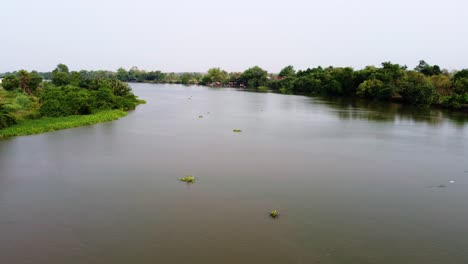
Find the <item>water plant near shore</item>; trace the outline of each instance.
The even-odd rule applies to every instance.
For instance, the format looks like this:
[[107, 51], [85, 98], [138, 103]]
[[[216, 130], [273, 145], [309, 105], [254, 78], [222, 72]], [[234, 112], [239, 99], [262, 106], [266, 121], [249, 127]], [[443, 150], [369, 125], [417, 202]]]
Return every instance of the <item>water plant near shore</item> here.
[[242, 130], [240, 129], [234, 129], [233, 132], [238, 133], [242, 132]]
[[126, 111], [118, 110], [107, 110], [88, 115], [76, 115], [61, 117], [45, 117], [38, 119], [28, 119], [20, 121], [17, 124], [0, 130], [0, 139], [13, 136], [20, 136], [38, 134], [53, 131], [95, 124], [115, 120], [127, 115]]

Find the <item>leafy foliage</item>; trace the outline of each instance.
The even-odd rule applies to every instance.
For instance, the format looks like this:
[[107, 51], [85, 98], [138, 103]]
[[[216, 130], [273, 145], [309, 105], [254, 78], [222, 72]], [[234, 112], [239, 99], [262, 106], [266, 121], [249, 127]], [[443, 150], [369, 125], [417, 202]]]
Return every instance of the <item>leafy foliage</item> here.
[[411, 71], [407, 73], [407, 80], [403, 83], [401, 88], [400, 93], [403, 99], [407, 102], [420, 106], [427, 106], [431, 105], [434, 99], [435, 93], [435, 88], [430, 79], [423, 74], [418, 72]]
[[216, 83], [225, 84], [228, 82], [229, 78], [229, 76], [227, 72], [219, 68], [210, 68], [206, 74], [202, 77], [201, 82], [203, 84], [207, 84]]
[[69, 70], [67, 66], [63, 64], [59, 64], [52, 72], [52, 83], [57, 86], [61, 86], [65, 85], [70, 84], [70, 75]]
[[282, 69], [278, 75], [280, 77], [284, 77], [282, 78], [289, 77], [294, 77], [296, 73], [293, 66], [290, 65]]
[[[55, 111], [55, 115], [91, 113], [105, 109], [133, 109], [139, 102], [126, 82], [151, 82], [162, 83], [205, 84], [217, 86], [228, 86], [246, 87], [260, 91], [272, 91], [287, 94], [340, 96], [356, 96], [379, 100], [395, 100], [423, 107], [434, 105], [452, 108], [467, 107], [468, 87], [468, 69], [463, 69], [454, 73], [450, 73], [446, 70], [441, 70], [438, 65], [431, 65], [422, 60], [414, 70], [408, 70], [406, 66], [387, 62], [382, 63], [380, 67], [368, 66], [359, 70], [348, 67], [331, 67], [325, 68], [319, 67], [296, 71], [293, 66], [286, 66], [277, 74], [271, 74], [257, 66], [248, 69], [243, 72], [228, 73], [220, 68], [210, 68], [206, 74], [194, 73], [164, 73], [160, 71], [146, 71], [133, 67], [128, 71], [120, 67], [117, 72], [103, 71], [88, 71], [70, 72], [66, 65], [60, 63], [52, 73], [39, 73], [22, 71], [4, 74], [3, 88], [10, 91], [20, 88], [27, 94], [39, 96], [47, 104], [41, 111], [50, 115], [51, 111]], [[42, 78], [52, 78], [52, 85], [45, 85], [41, 84]], [[72, 105], [61, 111], [58, 106], [62, 104], [64, 100]], [[53, 86], [58, 87], [64, 91], [44, 91]], [[67, 86], [79, 87], [83, 90], [73, 89]], [[76, 99], [72, 99], [74, 92], [78, 93]]]
[[268, 75], [267, 71], [264, 70], [258, 66], [254, 66], [254, 67], [248, 69], [243, 72], [240, 77], [240, 81], [245, 84], [247, 85], [245, 86], [252, 88], [256, 88], [260, 86], [267, 86], [268, 84]]
[[31, 95], [37, 91], [41, 84], [43, 79], [36, 71], [29, 72], [25, 70], [20, 70], [15, 74], [11, 74], [6, 76], [2, 81], [2, 86], [5, 90], [12, 91], [19, 88], [29, 95]]
[[332, 67], [326, 68], [319, 67], [311, 69], [300, 70], [293, 75], [292, 67], [288, 66], [281, 71], [277, 79], [268, 82], [269, 88], [280, 93], [313, 95], [318, 94], [338, 96], [357, 96], [381, 100], [389, 100], [398, 99], [403, 102], [422, 107], [437, 105], [452, 108], [466, 107], [468, 95], [468, 70], [462, 70], [458, 72], [451, 78], [447, 71], [441, 71], [438, 65], [432, 66], [422, 60], [415, 71], [408, 71], [406, 66], [385, 62], [379, 67], [369, 66], [361, 70], [356, 71], [351, 68], [336, 68]]
[[363, 97], [367, 97], [371, 98], [376, 96], [378, 92], [384, 89], [384, 83], [381, 81], [377, 79], [368, 79], [370, 80], [366, 80], [360, 84], [356, 93], [358, 95]]
[[52, 83], [45, 86], [40, 96], [41, 103], [40, 111], [43, 116], [55, 117], [73, 115], [84, 115], [104, 110], [117, 109], [130, 110], [135, 108], [140, 102], [132, 92], [128, 84], [117, 79], [101, 78], [94, 77], [86, 72], [69, 72], [68, 67], [60, 63], [53, 72], [53, 76]]
[[[113, 120], [126, 115], [122, 110], [134, 109], [137, 105], [144, 102], [138, 99], [132, 92], [129, 85], [113, 77], [111, 73], [104, 71], [88, 71], [70, 72], [67, 66], [63, 64], [59, 64], [50, 75], [22, 70], [6, 75], [2, 82], [3, 89], [0, 89], [0, 98], [9, 104], [0, 104], [0, 137], [35, 134], [55, 130], [84, 125]], [[51, 77], [51, 82], [43, 82], [43, 75]]]
[[427, 76], [440, 75], [442, 72], [439, 66], [437, 65], [432, 66], [427, 63], [423, 60], [422, 59], [419, 63], [419, 64], [415, 69], [415, 71], [419, 72]]
[[19, 80], [17, 76], [13, 75], [8, 75], [4, 77], [1, 84], [4, 89], [10, 91], [14, 90], [15, 89], [19, 88]]
[[70, 85], [59, 87], [51, 85], [45, 89], [41, 96], [42, 105], [41, 106], [40, 111], [43, 116], [55, 117], [71, 115], [89, 114], [91, 111], [91, 96], [89, 91], [85, 89], [78, 87]]
[[455, 76], [454, 74], [453, 79], [455, 82], [460, 80], [464, 78], [468, 78], [468, 69], [464, 69], [462, 70], [461, 70], [455, 73]]
[[5, 104], [0, 104], [0, 129], [2, 129], [10, 126], [16, 124], [16, 119], [10, 112], [7, 108]]

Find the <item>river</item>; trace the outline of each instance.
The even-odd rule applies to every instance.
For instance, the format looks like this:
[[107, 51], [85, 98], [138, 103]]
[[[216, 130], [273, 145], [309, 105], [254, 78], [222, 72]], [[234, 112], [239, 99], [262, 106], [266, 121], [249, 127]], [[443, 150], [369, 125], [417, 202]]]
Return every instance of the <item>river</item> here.
[[[30, 136], [0, 140], [0, 264], [30, 264], [227, 263], [415, 264], [468, 264], [468, 119], [466, 114], [406, 108], [401, 105], [359, 101], [334, 100], [268, 93], [256, 93], [227, 88], [153, 84], [132, 84], [135, 94], [148, 102], [118, 121]], [[199, 180], [194, 184], [186, 184], [177, 179], [191, 174]], [[277, 219], [270, 218], [268, 214], [274, 208], [281, 213]]]

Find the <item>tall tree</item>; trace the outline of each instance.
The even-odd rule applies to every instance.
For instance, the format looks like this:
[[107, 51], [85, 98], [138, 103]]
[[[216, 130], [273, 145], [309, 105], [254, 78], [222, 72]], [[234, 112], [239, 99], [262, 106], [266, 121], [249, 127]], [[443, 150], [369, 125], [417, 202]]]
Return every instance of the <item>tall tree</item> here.
[[19, 84], [20, 88], [26, 93], [31, 96], [32, 92], [29, 86], [30, 84], [30, 74], [25, 70], [21, 70], [18, 72]]
[[227, 72], [219, 68], [210, 68], [207, 73], [203, 76], [202, 81], [203, 84], [209, 84], [218, 82], [222, 84], [226, 84], [228, 82], [229, 78], [229, 76]]
[[427, 63], [423, 60], [422, 59], [419, 63], [419, 64], [416, 68], [415, 66], [415, 71], [419, 72], [427, 76], [440, 75], [442, 72], [439, 66], [437, 65], [432, 66]]
[[256, 88], [260, 86], [266, 86], [268, 82], [268, 75], [267, 71], [264, 70], [258, 66], [254, 66], [254, 67], [248, 69], [243, 72], [240, 77], [241, 82], [252, 88]]
[[52, 72], [52, 83], [57, 86], [61, 86], [66, 85], [70, 83], [70, 75], [68, 67], [64, 64], [59, 64]]
[[286, 77], [291, 77], [295, 76], [296, 73], [293, 66], [292, 65], [288, 65], [290, 66], [287, 66], [281, 70], [278, 76], [281, 77], [285, 78]]
[[42, 76], [37, 72], [35, 71], [33, 71], [29, 73], [29, 89], [33, 92], [34, 92], [38, 89], [41, 84], [43, 80]]
[[119, 68], [117, 71], [116, 76], [118, 80], [123, 81], [128, 81], [129, 75], [127, 71], [123, 68]]

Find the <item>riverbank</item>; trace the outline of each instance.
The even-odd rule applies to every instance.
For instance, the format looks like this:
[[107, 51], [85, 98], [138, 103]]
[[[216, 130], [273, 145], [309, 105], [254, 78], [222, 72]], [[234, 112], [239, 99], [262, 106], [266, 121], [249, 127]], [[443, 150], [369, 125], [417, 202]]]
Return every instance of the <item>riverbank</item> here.
[[70, 72], [67, 66], [60, 63], [52, 72], [50, 81], [46, 81], [35, 71], [30, 72], [23, 70], [8, 75], [2, 79], [0, 90], [0, 138], [37, 134], [58, 130], [88, 125], [115, 120], [127, 115], [126, 111], [133, 110], [140, 104], [147, 103], [133, 94], [129, 85], [116, 79], [87, 75], [81, 72]]
[[45, 117], [38, 119], [28, 119], [20, 121], [15, 125], [0, 130], [0, 139], [9, 137], [31, 135], [77, 127], [91, 125], [120, 119], [128, 114], [122, 110], [107, 110], [88, 115], [75, 115], [63, 117]]

